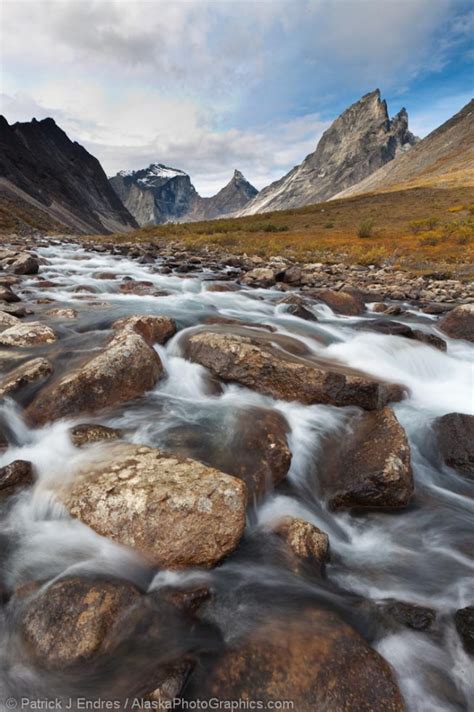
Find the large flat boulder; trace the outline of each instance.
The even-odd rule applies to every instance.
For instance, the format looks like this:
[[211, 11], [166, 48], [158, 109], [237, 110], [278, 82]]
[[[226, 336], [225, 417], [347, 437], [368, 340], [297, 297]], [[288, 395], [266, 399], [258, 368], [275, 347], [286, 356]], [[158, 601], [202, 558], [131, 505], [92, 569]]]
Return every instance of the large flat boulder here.
[[74, 577], [62, 579], [39, 591], [26, 605], [21, 627], [23, 641], [30, 654], [42, 666], [48, 669], [59, 670], [88, 663], [102, 653], [105, 640], [111, 627], [126, 610], [141, 597], [139, 591], [129, 583], [115, 580], [92, 580]]
[[380, 411], [363, 414], [352, 423], [352, 428], [341, 442], [340, 436], [332, 445], [320, 468], [320, 480], [324, 495], [332, 508], [399, 508], [407, 505], [413, 493], [413, 479], [411, 465], [410, 450], [406, 434], [391, 408], [387, 407]]
[[433, 428], [435, 433], [440, 453], [445, 463], [456, 470], [460, 474], [474, 479], [474, 416], [466, 414], [456, 413], [450, 413], [436, 419], [433, 424]]
[[25, 386], [47, 378], [53, 372], [53, 368], [51, 364], [47, 359], [41, 358], [37, 358], [28, 361], [11, 371], [0, 379], [0, 399], [8, 395], [12, 395]]
[[70, 487], [59, 495], [72, 516], [80, 520], [102, 535], [136, 549], [158, 567], [181, 568], [192, 566], [211, 567], [236, 548], [245, 527], [246, 487], [242, 481], [192, 460], [179, 458], [148, 447], [120, 444], [112, 444], [102, 451], [100, 459], [78, 475]]
[[446, 334], [452, 338], [463, 339], [474, 342], [474, 304], [465, 304], [456, 307], [443, 317], [438, 324], [439, 328]]
[[224, 652], [210, 669], [201, 667], [196, 672], [184, 694], [187, 699], [231, 701], [241, 699], [261, 701], [266, 710], [286, 700], [291, 701], [296, 712], [373, 712], [378, 709], [387, 712], [404, 712], [404, 704], [390, 666], [356, 631], [330, 611], [313, 609], [279, 618], [264, 620], [250, 633]]
[[27, 409], [27, 415], [31, 423], [40, 424], [63, 417], [97, 412], [105, 408], [123, 403], [140, 396], [154, 386], [164, 372], [160, 357], [147, 343], [143, 337], [131, 330], [126, 330], [113, 338], [102, 352], [83, 365], [42, 390]]
[[54, 331], [48, 326], [39, 322], [20, 322], [0, 332], [0, 344], [5, 345], [19, 347], [25, 347], [52, 343], [56, 341], [57, 337]]
[[404, 391], [399, 386], [377, 382], [364, 377], [323, 369], [297, 358], [293, 358], [244, 336], [210, 332], [198, 332], [188, 338], [185, 347], [185, 354], [187, 358], [206, 367], [216, 376], [225, 381], [236, 382], [244, 386], [274, 398], [311, 404], [319, 403], [340, 406], [356, 405], [369, 410], [381, 408], [390, 400], [401, 400]]

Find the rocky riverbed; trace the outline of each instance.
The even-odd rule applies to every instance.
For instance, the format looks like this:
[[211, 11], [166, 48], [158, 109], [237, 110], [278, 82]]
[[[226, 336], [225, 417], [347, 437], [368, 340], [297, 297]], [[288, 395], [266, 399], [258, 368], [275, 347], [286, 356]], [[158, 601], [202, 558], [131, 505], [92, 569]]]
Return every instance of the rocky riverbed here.
[[389, 268], [291, 263], [284, 259], [183, 251], [180, 245], [81, 243], [70, 238], [38, 239], [34, 245], [11, 238], [0, 251], [0, 698], [58, 698], [79, 709], [78, 699], [107, 700], [124, 709], [132, 698], [136, 709], [186, 708], [198, 700], [255, 700], [270, 709], [274, 700], [292, 703], [280, 709], [344, 711], [383, 710], [466, 710], [474, 692], [472, 673], [474, 600], [472, 560], [474, 298], [472, 285], [439, 274], [417, 277]]

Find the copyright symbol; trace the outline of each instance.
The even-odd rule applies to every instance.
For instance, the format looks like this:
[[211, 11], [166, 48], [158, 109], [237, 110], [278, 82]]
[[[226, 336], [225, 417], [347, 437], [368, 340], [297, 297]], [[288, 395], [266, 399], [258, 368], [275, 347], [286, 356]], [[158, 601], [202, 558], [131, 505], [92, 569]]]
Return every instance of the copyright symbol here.
[[6, 700], [6, 707], [11, 710], [16, 709], [18, 705], [18, 701], [15, 698], [11, 697]]

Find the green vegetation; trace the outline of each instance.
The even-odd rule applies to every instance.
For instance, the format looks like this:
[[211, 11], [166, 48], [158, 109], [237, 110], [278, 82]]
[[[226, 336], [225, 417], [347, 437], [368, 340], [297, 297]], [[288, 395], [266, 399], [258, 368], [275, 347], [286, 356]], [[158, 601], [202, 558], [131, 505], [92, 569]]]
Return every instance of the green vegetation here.
[[375, 222], [374, 219], [369, 217], [362, 220], [358, 227], [357, 232], [357, 236], [360, 238], [369, 238], [373, 236], [373, 230]]

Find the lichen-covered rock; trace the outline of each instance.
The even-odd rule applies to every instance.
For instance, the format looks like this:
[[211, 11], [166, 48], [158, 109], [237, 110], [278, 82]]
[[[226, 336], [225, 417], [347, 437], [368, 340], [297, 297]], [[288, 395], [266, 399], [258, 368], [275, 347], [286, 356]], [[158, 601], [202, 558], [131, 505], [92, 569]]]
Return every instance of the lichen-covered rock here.
[[176, 323], [170, 317], [147, 315], [136, 315], [134, 316], [124, 317], [113, 323], [112, 328], [119, 330], [129, 329], [141, 334], [150, 345], [156, 343], [163, 344], [176, 333]]
[[37, 424], [68, 416], [76, 416], [82, 413], [95, 413], [107, 407], [117, 405], [137, 397], [153, 387], [164, 372], [159, 356], [146, 342], [143, 337], [128, 329], [114, 337], [102, 352], [79, 368], [67, 374], [41, 391], [26, 410], [30, 422]]
[[203, 666], [197, 670], [183, 694], [187, 700], [260, 700], [267, 709], [284, 700], [292, 701], [295, 712], [372, 712], [380, 710], [387, 712], [404, 712], [404, 704], [390, 667], [386, 661], [364, 641], [360, 635], [331, 611], [312, 609], [279, 618], [263, 620], [257, 628], [235, 643], [221, 655], [209, 669]]
[[400, 400], [403, 396], [403, 389], [393, 384], [385, 384], [359, 376], [321, 369], [306, 362], [288, 357], [266, 345], [257, 344], [249, 337], [209, 332], [200, 332], [189, 337], [185, 345], [185, 353], [188, 358], [210, 369], [213, 374], [225, 381], [233, 381], [274, 398], [311, 404], [319, 403], [339, 406], [356, 405], [369, 410], [381, 408], [390, 400]]
[[298, 561], [312, 565], [321, 570], [329, 556], [329, 539], [327, 535], [315, 526], [308, 522], [299, 518], [287, 516], [280, 520], [277, 524], [274, 530], [277, 535], [283, 539], [296, 558], [295, 569], [299, 570]]
[[248, 286], [257, 287], [268, 287], [274, 285], [276, 281], [275, 273], [272, 269], [263, 267], [261, 268], [256, 268], [249, 271], [242, 277], [242, 283]]
[[33, 468], [30, 462], [22, 460], [15, 460], [9, 464], [0, 468], [0, 499], [10, 496], [20, 490], [33, 484], [34, 481]]
[[122, 444], [112, 444], [103, 450], [98, 460], [78, 475], [70, 487], [61, 492], [60, 496], [72, 516], [77, 518], [100, 534], [136, 549], [158, 566], [166, 568], [181, 568], [191, 566], [211, 567], [236, 548], [245, 527], [246, 487], [242, 481], [192, 460], [178, 458], [147, 447]]
[[34, 383], [40, 380], [45, 379], [53, 372], [53, 368], [50, 362], [43, 358], [36, 358], [21, 365], [10, 372], [0, 379], [0, 398], [13, 394], [28, 384]]
[[21, 322], [10, 327], [0, 333], [0, 344], [9, 346], [22, 347], [52, 343], [57, 340], [55, 332], [48, 326], [39, 322]]
[[122, 433], [119, 429], [112, 428], [99, 424], [81, 424], [71, 428], [70, 432], [71, 440], [76, 447], [80, 447], [87, 444], [119, 439], [122, 437]]
[[8, 328], [18, 325], [20, 323], [18, 318], [4, 311], [0, 311], [0, 330], [3, 331]]
[[391, 408], [387, 407], [383, 410], [358, 416], [352, 424], [352, 429], [341, 442], [340, 437], [323, 461], [320, 468], [320, 479], [324, 494], [332, 508], [399, 508], [407, 505], [413, 493], [413, 480], [409, 445], [405, 432]]
[[438, 322], [439, 329], [452, 338], [463, 339], [474, 343], [474, 304], [463, 304], [450, 311]]
[[77, 316], [77, 311], [72, 308], [54, 308], [47, 312], [48, 316], [55, 318], [68, 319], [75, 319]]
[[75, 577], [62, 579], [39, 591], [27, 604], [21, 627], [23, 640], [32, 657], [36, 659], [39, 665], [49, 669], [59, 670], [86, 663], [101, 654], [103, 644], [111, 627], [130, 605], [139, 600], [140, 594], [136, 588], [127, 582], [111, 580], [102, 580], [96, 581]]
[[440, 453], [445, 463], [456, 470], [460, 474], [474, 479], [474, 416], [466, 414], [456, 413], [450, 413], [436, 419], [433, 424], [433, 428], [435, 433]]

